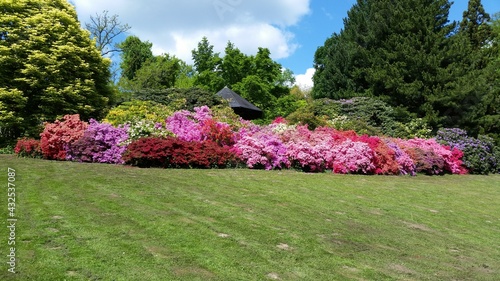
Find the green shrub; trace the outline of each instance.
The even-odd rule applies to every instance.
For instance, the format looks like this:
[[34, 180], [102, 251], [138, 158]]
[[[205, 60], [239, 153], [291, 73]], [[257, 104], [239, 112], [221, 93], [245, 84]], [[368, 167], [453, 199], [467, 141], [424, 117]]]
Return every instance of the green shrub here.
[[150, 101], [133, 100], [131, 101], [122, 103], [122, 104], [110, 110], [106, 117], [103, 121], [112, 124], [113, 126], [117, 126], [121, 124], [134, 123], [140, 120], [148, 120], [154, 122], [163, 122], [169, 115], [173, 114], [174, 110], [169, 107], [165, 105]]
[[7, 145], [7, 146], [0, 148], [0, 154], [14, 154], [14, 147], [11, 145]]

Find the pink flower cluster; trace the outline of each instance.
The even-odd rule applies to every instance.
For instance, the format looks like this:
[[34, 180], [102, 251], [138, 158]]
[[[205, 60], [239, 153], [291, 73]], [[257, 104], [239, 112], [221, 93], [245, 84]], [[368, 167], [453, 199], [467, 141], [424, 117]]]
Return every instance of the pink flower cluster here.
[[[409, 140], [382, 138], [375, 136], [360, 136], [352, 131], [339, 131], [326, 127], [320, 127], [312, 131], [305, 126], [288, 126], [282, 122], [276, 122], [267, 126], [244, 128], [237, 133], [240, 137], [234, 146], [241, 159], [251, 168], [262, 167], [266, 169], [285, 168], [290, 167], [310, 172], [320, 172], [326, 170], [344, 174], [349, 173], [401, 175], [414, 175], [418, 172], [430, 174], [439, 174], [448, 173], [461, 174], [466, 173], [461, 160], [461, 151], [440, 145], [433, 139], [426, 140], [417, 138]], [[280, 129], [276, 130], [278, 124]]]

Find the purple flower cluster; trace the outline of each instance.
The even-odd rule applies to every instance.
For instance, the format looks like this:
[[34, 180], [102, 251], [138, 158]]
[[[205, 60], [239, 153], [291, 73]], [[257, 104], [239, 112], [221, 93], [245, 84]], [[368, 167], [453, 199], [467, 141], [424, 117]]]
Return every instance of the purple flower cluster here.
[[103, 123], [99, 123], [98, 121], [91, 119], [87, 128], [82, 137], [67, 147], [66, 160], [85, 162], [109, 163], [114, 164], [123, 164], [122, 156], [127, 147], [124, 144], [128, 138], [127, 127], [125, 126], [116, 128], [109, 124]]
[[470, 173], [477, 174], [481, 174], [496, 173], [500, 172], [500, 154], [498, 148], [495, 147], [493, 139], [485, 136], [480, 136], [476, 138], [469, 136], [466, 131], [458, 128], [445, 128], [439, 130], [435, 139], [442, 144], [461, 150], [463, 153], [463, 161]]

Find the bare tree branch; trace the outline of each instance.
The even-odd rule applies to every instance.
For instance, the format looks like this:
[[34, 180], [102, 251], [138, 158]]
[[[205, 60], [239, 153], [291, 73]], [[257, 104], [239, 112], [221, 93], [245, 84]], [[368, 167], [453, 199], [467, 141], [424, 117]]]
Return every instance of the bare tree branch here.
[[131, 27], [127, 24], [122, 24], [119, 22], [118, 15], [108, 15], [108, 11], [104, 10], [101, 14], [96, 14], [94, 18], [94, 16], [90, 16], [90, 22], [85, 24], [86, 28], [91, 34], [92, 38], [96, 39], [96, 45], [102, 56], [105, 56], [111, 53], [120, 51], [117, 45], [114, 41], [118, 36], [128, 31]]

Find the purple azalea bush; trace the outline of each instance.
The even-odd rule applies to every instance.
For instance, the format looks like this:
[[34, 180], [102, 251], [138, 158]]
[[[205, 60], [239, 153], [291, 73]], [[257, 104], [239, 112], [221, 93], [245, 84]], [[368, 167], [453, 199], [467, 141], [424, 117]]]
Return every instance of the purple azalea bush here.
[[436, 140], [440, 143], [448, 146], [453, 149], [460, 149], [463, 153], [463, 164], [468, 169], [471, 174], [479, 174], [500, 173], [500, 151], [498, 147], [495, 147], [493, 139], [486, 136], [480, 136], [476, 138], [469, 136], [466, 131], [458, 128], [442, 128], [437, 133]]
[[67, 154], [66, 159], [71, 161], [104, 163], [117, 164], [123, 164], [122, 156], [128, 147], [124, 144], [128, 139], [127, 126], [114, 127], [110, 124], [104, 123], [100, 123], [93, 119], [91, 119], [87, 128], [81, 138], [67, 147]]

